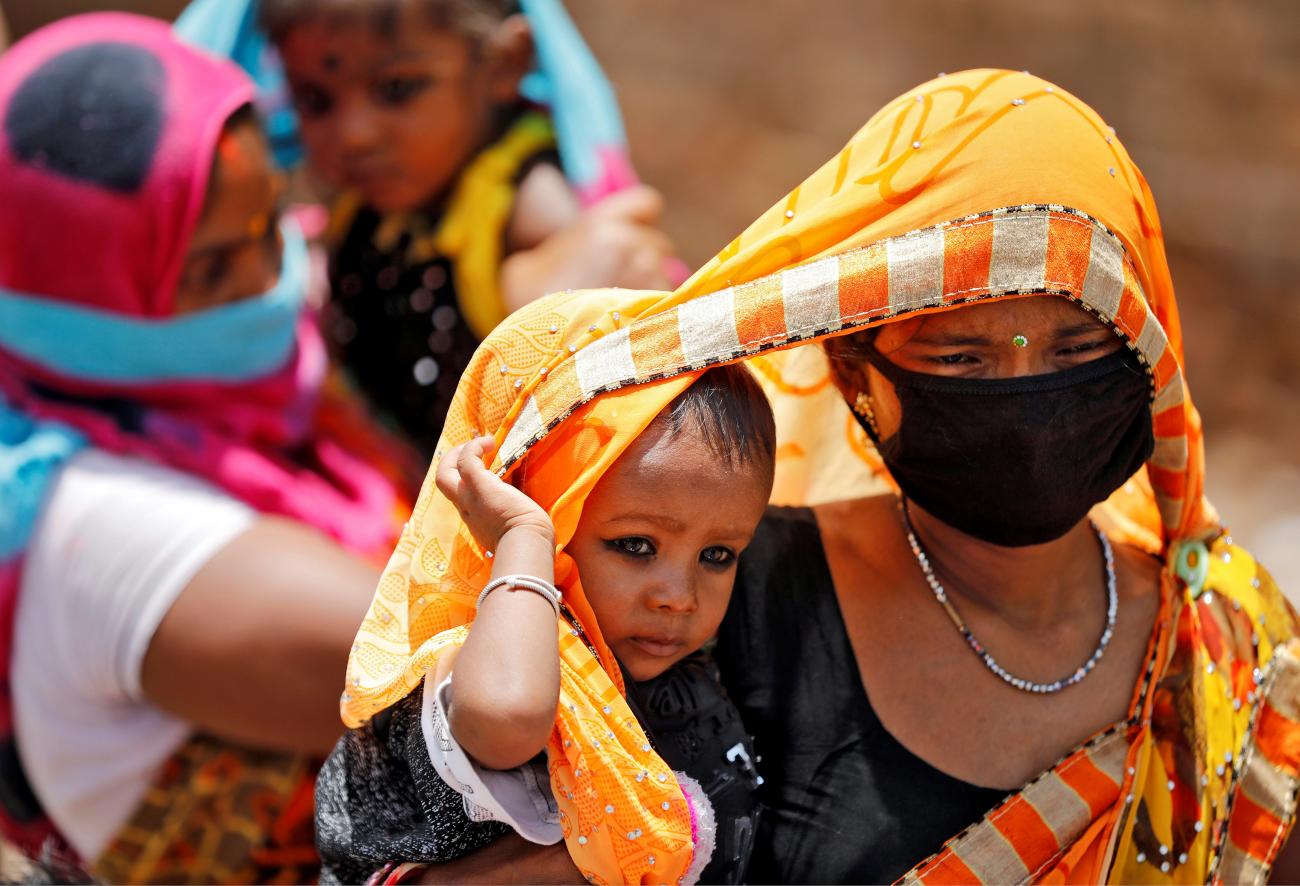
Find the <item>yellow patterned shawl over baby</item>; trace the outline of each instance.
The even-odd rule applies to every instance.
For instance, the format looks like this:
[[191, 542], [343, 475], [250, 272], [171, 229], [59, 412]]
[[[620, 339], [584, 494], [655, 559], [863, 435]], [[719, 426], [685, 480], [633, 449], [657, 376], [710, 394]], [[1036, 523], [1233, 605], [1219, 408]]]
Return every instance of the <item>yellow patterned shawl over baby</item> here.
[[[692, 864], [691, 828], [676, 780], [646, 743], [622, 696], [622, 681], [564, 551], [592, 485], [651, 419], [707, 365], [747, 358], [768, 381], [781, 417], [822, 431], [815, 464], [796, 446], [785, 500], [821, 495], [823, 464], [867, 476], [840, 404], [827, 417], [808, 416], [802, 385], [817, 388], [815, 359], [792, 374], [783, 349], [828, 336], [992, 298], [1067, 297], [1112, 326], [1141, 357], [1152, 376], [1155, 450], [1149, 464], [1095, 513], [1110, 535], [1165, 557], [1161, 612], [1127, 719], [1082, 745], [908, 875], [929, 882], [1250, 880], [1262, 875], [1291, 826], [1300, 754], [1300, 665], [1295, 618], [1266, 574], [1227, 539], [1204, 499], [1200, 422], [1186, 389], [1178, 316], [1153, 199], [1138, 169], [1100, 117], [1071, 94], [1027, 74], [984, 69], [938, 78], [888, 104], [838, 153], [673, 293], [609, 291], [555, 295], [518, 312], [487, 338], [461, 382], [441, 442], [442, 450], [488, 431], [499, 441], [493, 465], [549, 509], [558, 530], [557, 579], [594, 643], [596, 658], [561, 623], [561, 706], [548, 752], [569, 851], [592, 881], [673, 882]], [[341, 712], [353, 727], [412, 691], [467, 621], [489, 565], [430, 478], [381, 582], [352, 654]]]

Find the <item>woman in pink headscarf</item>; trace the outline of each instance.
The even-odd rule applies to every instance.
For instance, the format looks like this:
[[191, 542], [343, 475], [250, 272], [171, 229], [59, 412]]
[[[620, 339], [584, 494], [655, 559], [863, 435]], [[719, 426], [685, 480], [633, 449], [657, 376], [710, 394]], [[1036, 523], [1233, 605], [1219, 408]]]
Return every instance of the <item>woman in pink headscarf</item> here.
[[178, 44], [164, 24], [130, 15], [101, 14], [64, 20], [18, 43], [0, 61], [0, 815], [6, 837], [31, 851], [58, 844], [108, 882], [302, 880], [313, 875], [310, 823], [313, 763], [338, 737], [337, 684], [353, 634], [377, 579], [374, 558], [390, 550], [401, 506], [389, 482], [321, 428], [324, 353], [303, 303], [309, 262], [301, 233], [279, 214], [280, 187], [250, 106], [253, 86], [235, 67]]

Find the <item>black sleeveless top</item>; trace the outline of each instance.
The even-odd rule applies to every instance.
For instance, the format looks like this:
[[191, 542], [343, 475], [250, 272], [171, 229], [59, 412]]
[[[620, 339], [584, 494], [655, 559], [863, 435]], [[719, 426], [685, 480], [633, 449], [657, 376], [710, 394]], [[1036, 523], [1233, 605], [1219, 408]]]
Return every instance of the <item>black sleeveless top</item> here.
[[763, 811], [748, 874], [751, 883], [883, 883], [895, 881], [1000, 802], [1007, 792], [975, 786], [943, 773], [907, 750], [884, 728], [870, 705], [845, 628], [814, 516], [809, 509], [771, 508], [740, 561], [734, 594], [714, 652], [724, 683], [755, 740]]

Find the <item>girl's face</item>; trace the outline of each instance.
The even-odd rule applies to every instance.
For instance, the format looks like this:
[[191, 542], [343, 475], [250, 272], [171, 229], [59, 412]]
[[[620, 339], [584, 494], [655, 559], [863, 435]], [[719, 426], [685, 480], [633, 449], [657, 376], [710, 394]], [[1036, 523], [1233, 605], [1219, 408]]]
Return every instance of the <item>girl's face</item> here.
[[489, 135], [494, 107], [517, 99], [518, 80], [526, 71], [531, 43], [521, 15], [509, 18], [492, 35], [479, 39], [451, 30], [433, 27], [409, 4], [402, 4], [384, 29], [360, 15], [331, 16], [323, 13], [293, 26], [279, 45], [312, 168], [332, 186], [359, 190], [367, 204], [382, 212], [417, 209], [442, 196]]
[[641, 681], [653, 678], [707, 642], [715, 633], [729, 604], [738, 556], [748, 544], [766, 508], [772, 482], [771, 464], [744, 464], [734, 469], [712, 452], [698, 430], [689, 423], [673, 438], [667, 421], [659, 419], [642, 434], [604, 476], [587, 499], [573, 539], [566, 548], [578, 566], [584, 592], [598, 620], [604, 638], [631, 679]]
[[174, 310], [178, 315], [259, 295], [273, 287], [279, 277], [282, 248], [278, 226], [282, 181], [273, 164], [266, 141], [255, 121], [250, 120], [228, 127], [219, 139], [205, 206], [192, 238], [175, 295]]

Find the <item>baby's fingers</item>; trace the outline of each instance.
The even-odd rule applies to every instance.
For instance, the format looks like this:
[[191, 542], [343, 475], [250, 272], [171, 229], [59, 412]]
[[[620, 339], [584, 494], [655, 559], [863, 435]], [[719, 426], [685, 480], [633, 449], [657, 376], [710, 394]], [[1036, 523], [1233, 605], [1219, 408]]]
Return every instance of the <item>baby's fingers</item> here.
[[456, 465], [462, 482], [470, 485], [472, 491], [482, 491], [484, 485], [500, 481], [486, 466], [485, 457], [495, 444], [494, 438], [490, 436], [480, 436], [459, 447], [456, 456]]
[[[450, 464], [448, 481], [443, 491], [467, 518], [501, 481], [484, 465], [484, 455], [494, 447], [493, 437], [480, 437], [450, 451], [444, 458], [444, 464]], [[440, 464], [439, 477], [439, 487], [444, 488], [441, 480], [442, 469]]]
[[491, 475], [483, 464], [483, 455], [493, 444], [493, 437], [479, 437], [466, 443], [452, 448], [440, 459], [435, 478], [436, 486], [448, 499], [462, 508], [467, 504], [462, 500], [468, 495], [473, 495], [477, 488], [481, 488], [482, 474]]
[[440, 492], [451, 501], [459, 506], [461, 493], [461, 477], [458, 465], [458, 461], [465, 443], [450, 450], [440, 458], [434, 479]]

